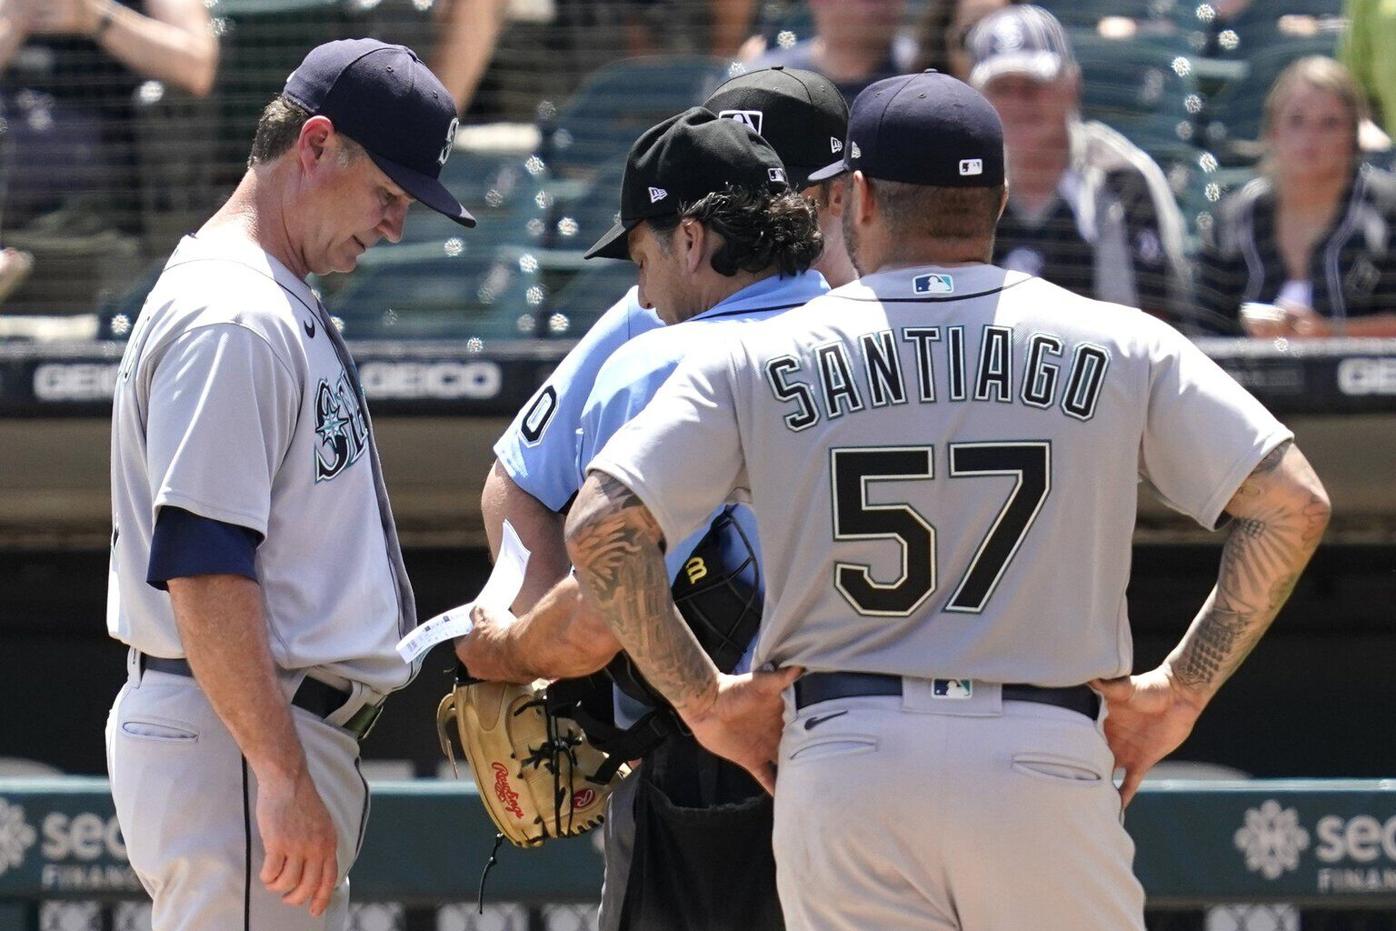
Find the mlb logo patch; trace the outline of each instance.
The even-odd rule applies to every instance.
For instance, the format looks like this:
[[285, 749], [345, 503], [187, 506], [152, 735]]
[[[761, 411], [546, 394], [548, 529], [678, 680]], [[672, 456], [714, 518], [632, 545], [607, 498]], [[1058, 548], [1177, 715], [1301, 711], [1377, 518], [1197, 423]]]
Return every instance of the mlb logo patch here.
[[919, 295], [942, 294], [950, 294], [954, 292], [954, 285], [953, 276], [944, 274], [931, 273], [917, 276], [913, 279], [914, 293]]
[[771, 182], [788, 183], [785, 173], [782, 168], [768, 168], [768, 177]]
[[983, 174], [983, 159], [975, 158], [963, 159], [959, 161], [959, 174], [962, 176], [977, 176]]
[[652, 204], [664, 199], [669, 195], [666, 189], [651, 186], [648, 189], [650, 201]]
[[932, 679], [933, 697], [946, 699], [959, 700], [972, 698], [973, 686], [973, 681], [969, 679]]
[[725, 119], [731, 119], [747, 126], [759, 135], [762, 133], [764, 118], [763, 111], [755, 110], [724, 110], [719, 112], [719, 117]]

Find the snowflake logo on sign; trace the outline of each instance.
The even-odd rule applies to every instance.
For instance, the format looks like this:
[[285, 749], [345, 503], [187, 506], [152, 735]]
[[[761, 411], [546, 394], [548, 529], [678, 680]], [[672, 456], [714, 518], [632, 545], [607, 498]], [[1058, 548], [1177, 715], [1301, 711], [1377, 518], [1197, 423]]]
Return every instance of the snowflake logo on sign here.
[[1257, 809], [1248, 809], [1245, 826], [1237, 831], [1234, 837], [1235, 846], [1244, 853], [1248, 870], [1261, 873], [1268, 880], [1277, 879], [1285, 873], [1299, 868], [1299, 854], [1309, 846], [1309, 832], [1298, 824], [1298, 812], [1291, 808], [1282, 809], [1276, 800], [1267, 800]]
[[9, 805], [6, 801], [0, 798], [0, 876], [12, 868], [16, 868], [22, 865], [27, 849], [35, 843], [36, 835], [35, 829], [25, 821], [23, 807]]

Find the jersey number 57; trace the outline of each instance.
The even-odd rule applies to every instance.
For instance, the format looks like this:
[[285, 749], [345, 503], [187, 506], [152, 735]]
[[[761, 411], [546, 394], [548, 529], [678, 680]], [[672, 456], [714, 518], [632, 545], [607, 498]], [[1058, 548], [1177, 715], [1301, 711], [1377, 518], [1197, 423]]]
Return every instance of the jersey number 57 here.
[[[908, 504], [868, 504], [868, 484], [877, 481], [934, 479], [934, 447], [835, 448], [831, 450], [834, 540], [895, 539], [901, 549], [901, 576], [889, 584], [873, 580], [869, 565], [835, 562], [834, 585], [861, 615], [904, 617], [915, 611], [937, 589], [936, 528]], [[943, 610], [978, 614], [983, 610], [1038, 515], [1051, 487], [1051, 448], [1048, 442], [968, 442], [948, 444], [950, 478], [1012, 475], [1016, 482]]]

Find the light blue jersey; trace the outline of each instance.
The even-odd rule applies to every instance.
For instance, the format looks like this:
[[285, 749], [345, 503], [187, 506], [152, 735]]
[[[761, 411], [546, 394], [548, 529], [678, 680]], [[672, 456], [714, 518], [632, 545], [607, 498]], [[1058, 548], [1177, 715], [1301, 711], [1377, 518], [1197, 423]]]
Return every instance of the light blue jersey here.
[[[585, 476], [585, 467], [615, 433], [642, 410], [685, 357], [732, 340], [738, 328], [800, 306], [828, 292], [828, 285], [817, 271], [809, 271], [791, 278], [769, 277], [740, 290], [712, 308], [681, 323], [646, 333], [618, 348], [596, 376], [594, 386], [582, 410], [577, 433], [576, 469], [573, 478], [577, 488]], [[671, 583], [708, 528], [711, 519], [688, 537], [666, 548], [666, 563]], [[737, 508], [734, 517], [753, 544], [757, 540], [754, 515], [744, 506]]]
[[495, 456], [515, 484], [551, 509], [561, 512], [578, 489], [576, 462], [576, 426], [601, 365], [621, 346], [638, 335], [662, 326], [656, 314], [639, 306], [637, 288], [631, 288], [625, 296], [604, 313], [569, 353], [520, 412], [494, 446]]

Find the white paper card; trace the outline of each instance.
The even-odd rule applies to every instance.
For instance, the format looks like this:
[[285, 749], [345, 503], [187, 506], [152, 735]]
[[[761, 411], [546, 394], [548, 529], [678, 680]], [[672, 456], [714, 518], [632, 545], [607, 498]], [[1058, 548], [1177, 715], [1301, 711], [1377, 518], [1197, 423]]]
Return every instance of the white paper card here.
[[498, 610], [508, 610], [521, 588], [530, 554], [509, 522], [503, 524], [501, 547], [491, 575], [475, 600], [450, 609], [431, 618], [419, 625], [398, 643], [396, 649], [406, 663], [413, 663], [433, 647], [446, 640], [464, 636], [472, 629], [471, 610], [477, 604]]

